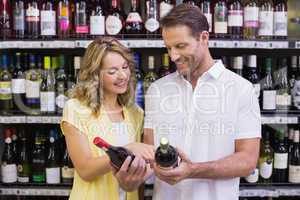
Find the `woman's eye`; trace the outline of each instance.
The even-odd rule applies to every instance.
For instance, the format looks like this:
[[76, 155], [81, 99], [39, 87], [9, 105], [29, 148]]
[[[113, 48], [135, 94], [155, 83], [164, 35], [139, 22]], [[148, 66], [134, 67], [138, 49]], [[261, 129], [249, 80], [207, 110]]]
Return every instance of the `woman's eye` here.
[[108, 69], [108, 74], [112, 75], [115, 74], [117, 70], [115, 69], [110, 69], [109, 71]]
[[127, 65], [122, 67], [124, 68], [122, 69], [126, 69], [130, 67]]

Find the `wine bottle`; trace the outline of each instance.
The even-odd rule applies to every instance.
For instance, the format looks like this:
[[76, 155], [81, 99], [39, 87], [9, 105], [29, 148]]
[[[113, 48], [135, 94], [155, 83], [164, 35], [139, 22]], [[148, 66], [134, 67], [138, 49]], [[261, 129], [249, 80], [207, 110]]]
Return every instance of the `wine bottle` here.
[[167, 53], [164, 53], [162, 57], [162, 67], [160, 69], [159, 73], [159, 77], [161, 78], [171, 73], [169, 62], [169, 57]]
[[145, 27], [147, 36], [147, 38], [155, 38], [159, 32], [159, 19], [158, 10], [157, 1], [155, 0], [148, 0], [146, 3], [147, 10], [146, 15], [147, 13], [147, 19], [145, 23]]
[[271, 182], [273, 166], [273, 150], [270, 144], [270, 133], [269, 131], [265, 131], [264, 133], [264, 137], [261, 148], [260, 148], [259, 167], [260, 178], [260, 182], [266, 183], [270, 183]]
[[71, 22], [72, 17], [71, 10], [71, 4], [69, 0], [61, 0], [58, 2], [57, 11], [57, 23], [58, 37], [62, 39], [66, 39], [66, 38], [70, 37], [72, 25], [72, 20]]
[[249, 183], [253, 184], [258, 182], [259, 178], [259, 172], [260, 174], [259, 169], [259, 168], [257, 165], [256, 168], [246, 177], [243, 179], [248, 183]]
[[18, 173], [17, 178], [19, 183], [29, 183], [31, 174], [31, 169], [30, 156], [30, 152], [29, 152], [27, 139], [24, 134], [21, 137], [21, 149], [19, 154], [17, 155], [19, 156], [18, 161], [18, 165], [17, 170], [18, 168]]
[[275, 111], [276, 109], [276, 90], [274, 89], [272, 73], [272, 62], [271, 58], [266, 58], [265, 61], [265, 77], [262, 83], [262, 109], [264, 110], [271, 111]]
[[50, 62], [50, 58], [49, 56], [45, 56], [44, 59], [44, 74], [42, 84], [41, 82], [40, 95], [41, 113], [46, 114], [54, 114], [55, 112], [55, 77], [54, 72], [51, 68]]
[[103, 5], [103, 1], [101, 0], [93, 0], [93, 7], [91, 11], [90, 20], [90, 34], [92, 37], [96, 37], [100, 35], [104, 35], [105, 33], [105, 18]]
[[246, 78], [253, 84], [256, 96], [257, 96], [258, 99], [260, 95], [260, 81], [259, 76], [257, 70], [257, 56], [255, 55], [250, 55], [248, 56], [247, 65], [247, 74]]
[[13, 22], [14, 26], [13, 27], [14, 34], [13, 34], [15, 38], [19, 39], [23, 39], [25, 35], [25, 5], [24, 0], [17, 0], [14, 2], [13, 11]]
[[74, 174], [74, 167], [68, 152], [65, 142], [64, 143], [64, 152], [62, 160], [61, 169], [62, 179], [62, 183], [71, 183], [73, 182]]
[[205, 16], [207, 19], [209, 26], [209, 33], [213, 32], [212, 31], [212, 15], [211, 4], [211, 0], [202, 0], [200, 3], [200, 8], [202, 12]]
[[161, 19], [167, 15], [172, 9], [174, 7], [175, 3], [173, 0], [161, 0], [160, 3], [159, 7], [160, 13], [160, 19]]
[[17, 52], [19, 53], [16, 53], [16, 61], [14, 69], [12, 73], [12, 85], [13, 105], [13, 112], [15, 113], [19, 113], [23, 111], [24, 111], [25, 101], [25, 73], [21, 63], [22, 63], [21, 58], [21, 53]]
[[45, 170], [46, 159], [45, 154], [45, 149], [42, 144], [42, 138], [39, 132], [40, 131], [36, 131], [35, 136], [35, 144], [32, 153], [32, 181], [35, 183], [41, 183], [45, 182], [46, 179]]
[[144, 88], [143, 86], [144, 93], [146, 93], [148, 89], [152, 82], [154, 82], [158, 77], [156, 73], [154, 71], [154, 65], [155, 61], [154, 60], [154, 56], [149, 56], [148, 59], [148, 71], [145, 75], [144, 80]]
[[280, 58], [280, 64], [279, 66], [280, 68], [277, 73], [278, 73], [277, 81], [278, 83], [278, 88], [276, 92], [276, 108], [279, 110], [289, 110], [291, 106], [292, 102], [291, 101], [291, 94], [289, 85], [287, 77], [287, 71], [288, 67], [287, 64], [287, 60], [286, 58], [282, 58], [281, 60]]
[[65, 67], [65, 57], [64, 55], [60, 55], [59, 60], [59, 69], [57, 70], [56, 77], [56, 100], [55, 98], [56, 106], [56, 110], [58, 114], [61, 114], [63, 110], [64, 105], [68, 98], [67, 98], [66, 94], [67, 90], [66, 91], [67, 83], [67, 75], [66, 75], [64, 67]]
[[44, 0], [44, 1], [42, 4], [42, 8], [40, 13], [41, 15], [41, 26], [40, 28], [41, 32], [41, 36], [44, 38], [51, 38], [56, 36], [56, 14], [54, 6], [54, 0]]
[[5, 39], [9, 38], [11, 37], [12, 21], [11, 9], [10, 4], [11, 6], [10, 0], [1, 0], [0, 3], [0, 38]]
[[130, 157], [131, 155], [131, 162], [133, 161], [135, 157], [130, 151], [123, 147], [117, 146], [113, 146], [109, 144], [105, 141], [99, 137], [95, 137], [93, 141], [93, 142], [97, 147], [101, 148], [106, 152], [110, 159], [111, 163], [116, 169], [120, 169], [123, 163], [129, 155]]
[[217, 0], [214, 6], [214, 33], [216, 38], [223, 38], [227, 36], [228, 32], [228, 12], [226, 2], [225, 0]]
[[284, 143], [284, 131], [281, 127], [280, 130], [277, 132], [278, 142], [274, 149], [274, 169], [273, 180], [274, 182], [283, 183], [287, 181], [288, 169], [288, 151], [287, 147]]
[[169, 140], [167, 138], [163, 137], [160, 140], [160, 145], [157, 149], [155, 153], [155, 161], [158, 165], [159, 167], [164, 168], [174, 168], [178, 166], [178, 153], [174, 147], [169, 144]]
[[255, 39], [258, 33], [259, 23], [259, 9], [258, 5], [257, 0], [247, 0], [244, 6], [244, 26], [243, 31], [244, 31], [243, 35], [245, 39]]
[[89, 19], [87, 15], [87, 2], [84, 0], [76, 0], [75, 3], [75, 33], [76, 37], [81, 38], [86, 38], [89, 32]]
[[46, 162], [46, 183], [51, 184], [59, 184], [60, 182], [60, 168], [59, 164], [58, 159], [59, 154], [58, 149], [56, 145], [57, 137], [57, 133], [52, 129], [51, 128], [49, 135], [49, 147], [48, 154]]
[[8, 56], [7, 54], [3, 54], [2, 57], [2, 68], [0, 76], [0, 113], [4, 115], [9, 115], [12, 111], [13, 104], [12, 97], [11, 85], [12, 83], [12, 78], [11, 74], [8, 69]]
[[40, 72], [36, 67], [36, 58], [34, 55], [30, 55], [30, 69], [27, 71], [26, 76], [26, 87], [25, 85], [26, 91], [26, 102], [28, 107], [31, 108], [28, 112], [28, 114], [35, 115], [41, 114], [40, 113], [40, 90], [41, 76]]
[[237, 74], [241, 76], [243, 76], [243, 57], [241, 56], [236, 56], [238, 57], [234, 57], [233, 60], [233, 71]]
[[134, 55], [134, 59], [136, 64], [135, 68], [136, 78], [136, 86], [135, 101], [143, 110], [144, 106], [144, 97], [143, 86], [143, 82], [141, 70], [141, 55], [139, 53], [135, 52]]
[[26, 6], [26, 16], [25, 21], [26, 25], [25, 29], [27, 33], [25, 35], [31, 39], [36, 39], [39, 37], [40, 29], [40, 14], [39, 5], [37, 0], [28, 0]]
[[289, 172], [288, 181], [292, 183], [300, 183], [300, 154], [299, 137], [299, 130], [296, 130], [294, 133], [293, 143], [293, 147], [291, 151], [290, 157]]
[[112, 0], [111, 3], [111, 8], [110, 8], [106, 17], [105, 23], [106, 33], [109, 35], [117, 35], [122, 33], [124, 20], [125, 17], [123, 12], [121, 12], [120, 5], [120, 0]]
[[258, 34], [261, 39], [272, 39], [273, 35], [273, 20], [274, 16], [273, 5], [273, 1], [271, 0], [265, 0], [261, 2], [259, 9], [259, 27]]
[[277, 39], [286, 39], [288, 34], [288, 15], [287, 0], [277, 0], [275, 1], [274, 2], [274, 27], [273, 25], [274, 31], [274, 37]]
[[140, 13], [139, 14], [140, 10], [139, 0], [131, 0], [131, 10], [126, 19], [125, 26], [125, 34], [128, 34], [127, 37], [141, 37], [137, 35], [140, 35], [144, 33], [144, 26]]
[[243, 31], [243, 6], [241, 0], [232, 0], [228, 5], [228, 32], [231, 38], [235, 39], [239, 39], [242, 37]]
[[11, 135], [11, 133], [10, 129], [6, 128], [4, 131], [5, 144], [4, 145], [4, 151], [2, 155], [1, 172], [2, 178], [1, 176], [1, 181], [4, 183], [13, 183], [17, 181], [17, 164], [15, 155], [13, 151]]

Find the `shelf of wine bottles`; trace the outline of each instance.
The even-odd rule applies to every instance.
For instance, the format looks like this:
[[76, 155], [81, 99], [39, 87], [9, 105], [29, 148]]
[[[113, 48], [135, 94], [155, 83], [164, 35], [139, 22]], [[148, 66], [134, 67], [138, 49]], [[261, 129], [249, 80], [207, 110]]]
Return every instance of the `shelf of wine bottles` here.
[[[59, 124], [61, 120], [61, 116], [0, 116], [0, 124]], [[296, 124], [300, 123], [300, 113], [298, 114], [283, 114], [283, 116], [278, 116], [278, 114], [262, 114], [261, 120], [262, 124]]]
[[[209, 40], [209, 48], [245, 48], [268, 49], [296, 49], [300, 48], [300, 41], [277, 41], [243, 40]], [[45, 49], [68, 48], [72, 49], [75, 48], [86, 48], [93, 40], [60, 40], [44, 41], [46, 40], [38, 41], [21, 41], [15, 40], [17, 41], [0, 41], [0, 49]], [[145, 36], [142, 35], [140, 39], [131, 39], [119, 40], [122, 44], [129, 48], [165, 48], [163, 40], [155, 39], [157, 40], [149, 39], [145, 39]]]

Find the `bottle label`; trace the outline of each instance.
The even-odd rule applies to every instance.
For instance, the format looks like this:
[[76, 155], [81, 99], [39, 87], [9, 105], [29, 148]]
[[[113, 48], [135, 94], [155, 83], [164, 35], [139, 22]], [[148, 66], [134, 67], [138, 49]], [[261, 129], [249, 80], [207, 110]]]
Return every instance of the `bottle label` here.
[[106, 20], [106, 30], [109, 35], [117, 35], [122, 29], [122, 24], [121, 20], [117, 17], [115, 16], [109, 15]]
[[24, 30], [25, 28], [25, 16], [24, 9], [15, 9], [14, 12], [14, 29], [17, 30]]
[[58, 167], [54, 167], [56, 168], [46, 168], [46, 182], [49, 184], [56, 184], [60, 183], [60, 168]]
[[89, 27], [86, 25], [82, 26], [76, 26], [75, 28], [75, 32], [78, 33], [82, 33], [83, 34], [88, 33]]
[[159, 22], [155, 19], [153, 18], [151, 18], [147, 20], [145, 24], [145, 28], [150, 32], [156, 32], [154, 31], [158, 30], [159, 26]]
[[12, 183], [17, 181], [17, 168], [16, 164], [7, 164], [3, 162], [1, 166], [2, 182], [5, 183]]
[[25, 79], [12, 79], [12, 93], [15, 94], [21, 94], [25, 93]]
[[35, 182], [41, 183], [39, 182], [45, 182], [45, 176], [42, 174], [34, 174], [32, 177], [32, 181]]
[[105, 17], [103, 16], [90, 16], [90, 34], [93, 35], [104, 35], [105, 33]]
[[279, 106], [290, 106], [291, 104], [291, 95], [289, 95], [287, 93], [280, 95], [276, 95], [276, 104]]
[[160, 19], [161, 19], [169, 13], [174, 6], [172, 4], [164, 3], [166, 2], [161, 2], [160, 5]]
[[33, 81], [27, 80], [25, 81], [26, 87], [25, 85], [26, 89], [26, 98], [39, 98], [40, 96], [40, 82], [38, 81]]
[[243, 11], [241, 10], [229, 10], [228, 19], [228, 26], [231, 27], [242, 27], [243, 25]]
[[41, 35], [56, 35], [56, 20], [55, 18], [56, 16], [54, 11], [41, 11]]
[[260, 23], [258, 34], [261, 36], [272, 36], [273, 34], [273, 11], [260, 11], [259, 14], [259, 25]]
[[274, 156], [274, 169], [287, 169], [288, 165], [288, 153], [275, 153]]
[[0, 100], [8, 100], [12, 99], [11, 83], [10, 81], [0, 81]]
[[260, 84], [253, 84], [254, 88], [255, 94], [257, 97], [258, 99], [260, 95], [260, 91], [261, 87]]
[[287, 36], [288, 22], [287, 12], [274, 12], [274, 35], [277, 36]]
[[204, 13], [205, 16], [208, 22], [209, 26], [209, 32], [212, 32], [212, 14], [210, 13]]
[[226, 34], [227, 32], [227, 22], [217, 22], [217, 21], [213, 24], [215, 24], [214, 29], [215, 31], [213, 32], [218, 33], [222, 33]]
[[68, 99], [65, 95], [61, 94], [57, 96], [56, 99], [56, 103], [57, 107], [62, 108], [64, 107], [65, 103]]
[[40, 93], [40, 97], [41, 111], [43, 112], [48, 112], [46, 111], [53, 112], [55, 111], [55, 92], [42, 92]]
[[288, 181], [292, 183], [300, 183], [300, 166], [290, 165], [289, 166], [289, 172]]
[[21, 183], [29, 183], [29, 177], [22, 177], [18, 176], [17, 179], [18, 182]]
[[68, 166], [64, 166], [63, 168], [62, 166], [62, 178], [65, 178], [70, 179], [74, 177], [74, 168], [69, 168]]
[[263, 177], [264, 179], [268, 179], [270, 178], [272, 174], [273, 164], [272, 162], [268, 163], [269, 162], [262, 162], [264, 163], [260, 163], [259, 167], [259, 171], [262, 178]]
[[69, 19], [66, 17], [60, 17], [59, 20], [59, 26], [60, 30], [65, 31], [67, 31], [69, 27]]
[[254, 27], [252, 28], [257, 28], [259, 25], [259, 9], [258, 7], [254, 7], [246, 6], [244, 9], [244, 26], [249, 28]]
[[256, 183], [258, 181], [259, 175], [259, 170], [256, 168], [249, 176], [245, 177], [245, 180], [250, 183]]
[[29, 7], [26, 11], [26, 21], [31, 22], [39, 22], [39, 18], [40, 12], [39, 14], [39, 9], [33, 7]]
[[275, 110], [276, 108], [276, 90], [264, 90], [263, 93], [263, 109], [266, 110]]
[[142, 23], [142, 20], [140, 14], [137, 12], [130, 12], [126, 20], [126, 22], [135, 22]]

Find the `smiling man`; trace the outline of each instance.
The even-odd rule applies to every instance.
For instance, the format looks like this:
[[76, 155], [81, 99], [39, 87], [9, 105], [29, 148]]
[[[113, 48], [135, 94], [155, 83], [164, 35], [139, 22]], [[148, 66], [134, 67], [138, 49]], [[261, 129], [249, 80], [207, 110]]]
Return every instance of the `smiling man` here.
[[153, 196], [155, 200], [181, 200], [185, 199], [198, 200], [238, 200], [239, 188], [239, 177], [247, 176], [255, 169], [259, 152], [259, 142], [261, 135], [260, 111], [257, 97], [255, 95], [253, 85], [248, 81], [236, 74], [226, 69], [221, 61], [215, 62], [211, 57], [208, 46], [209, 37], [207, 20], [198, 7], [186, 4], [180, 4], [161, 20], [163, 39], [171, 59], [176, 65], [177, 71], [158, 80], [151, 85], [146, 93], [145, 109], [144, 142], [158, 146], [161, 136], [167, 136], [171, 144], [177, 147], [181, 158], [179, 166], [173, 169], [163, 170], [154, 164], [156, 178]]

